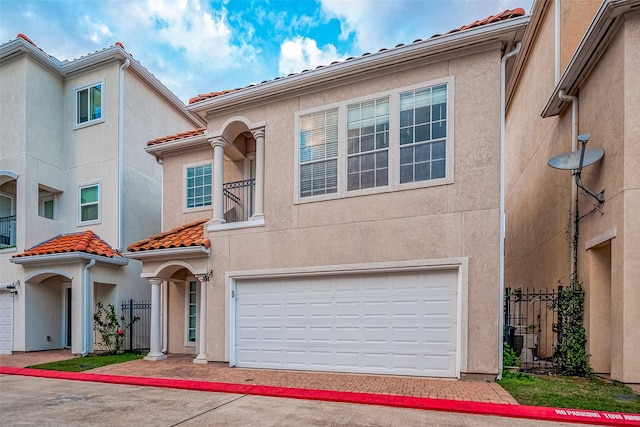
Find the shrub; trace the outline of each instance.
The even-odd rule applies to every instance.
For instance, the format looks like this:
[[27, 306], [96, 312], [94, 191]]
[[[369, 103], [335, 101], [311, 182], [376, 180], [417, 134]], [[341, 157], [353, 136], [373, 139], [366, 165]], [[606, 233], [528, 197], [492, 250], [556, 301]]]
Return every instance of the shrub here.
[[511, 348], [507, 342], [503, 342], [503, 367], [510, 366], [519, 366], [520, 362], [519, 358], [516, 354], [515, 350]]
[[114, 305], [109, 303], [106, 308], [100, 301], [96, 303], [96, 310], [94, 314], [94, 329], [100, 334], [103, 344], [107, 349], [107, 354], [116, 354], [120, 352], [123, 345], [126, 332], [139, 319], [136, 315], [128, 324], [123, 316], [118, 317]]

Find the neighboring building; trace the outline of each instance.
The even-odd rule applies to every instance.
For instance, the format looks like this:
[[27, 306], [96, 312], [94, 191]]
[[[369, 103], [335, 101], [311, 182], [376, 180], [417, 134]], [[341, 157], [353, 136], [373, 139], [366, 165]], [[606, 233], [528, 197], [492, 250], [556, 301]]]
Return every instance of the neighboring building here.
[[[515, 288], [541, 289], [569, 284], [573, 273], [572, 222], [577, 199], [579, 222], [577, 247], [577, 278], [585, 288], [585, 323], [590, 364], [596, 373], [607, 373], [615, 380], [630, 383], [640, 383], [640, 256], [640, 54], [640, 2], [636, 0], [622, 1], [567, 1], [537, 0], [533, 7], [531, 19], [512, 81], [506, 120], [506, 214], [506, 285]], [[582, 184], [596, 194], [604, 189], [604, 203], [599, 207], [595, 198], [577, 190], [570, 170], [556, 170], [547, 165], [548, 159], [581, 149], [577, 136], [590, 133], [587, 148], [603, 148], [605, 153], [603, 159], [582, 170]]]
[[161, 230], [162, 170], [152, 157], [141, 155], [146, 141], [158, 132], [175, 132], [201, 125], [198, 119], [187, 112], [184, 105], [118, 44], [72, 61], [60, 61], [41, 50], [23, 34], [0, 46], [0, 239], [0, 352], [44, 350], [70, 346], [74, 354], [93, 350], [93, 308], [98, 300], [116, 305], [124, 298], [149, 297], [149, 284], [140, 278], [141, 263], [121, 256], [118, 250], [139, 239]]
[[522, 38], [529, 18], [518, 8], [442, 35], [236, 90], [201, 95], [191, 100], [188, 110], [207, 120], [207, 127], [150, 141], [146, 150], [162, 161], [164, 177], [163, 233], [129, 246], [126, 257], [143, 261], [143, 274], [152, 284], [153, 320], [150, 360], [163, 358], [165, 352], [195, 354], [195, 362], [228, 361], [231, 366], [457, 377], [468, 375], [497, 375], [500, 371], [502, 299], [500, 243], [501, 77], [508, 81], [511, 60], [501, 76], [502, 60]]

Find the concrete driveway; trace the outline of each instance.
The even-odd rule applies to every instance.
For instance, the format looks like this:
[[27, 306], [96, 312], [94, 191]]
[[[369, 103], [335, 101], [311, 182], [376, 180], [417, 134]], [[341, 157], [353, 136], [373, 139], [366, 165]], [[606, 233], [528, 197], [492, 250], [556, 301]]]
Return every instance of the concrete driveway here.
[[18, 425], [57, 426], [117, 426], [121, 425], [140, 426], [414, 426], [512, 426], [526, 427], [532, 426], [576, 426], [576, 424], [556, 423], [532, 420], [389, 407], [220, 393], [215, 393], [74, 381], [10, 375], [0, 375], [0, 424], [10, 426]]

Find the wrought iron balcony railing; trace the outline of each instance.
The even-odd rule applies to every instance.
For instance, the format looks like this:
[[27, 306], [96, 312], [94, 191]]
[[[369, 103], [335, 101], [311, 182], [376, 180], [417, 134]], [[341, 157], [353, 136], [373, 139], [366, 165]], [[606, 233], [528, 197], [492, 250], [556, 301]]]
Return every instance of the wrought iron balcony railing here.
[[12, 247], [16, 247], [16, 215], [12, 215], [10, 216], [0, 217], [0, 249], [5, 248]]
[[224, 218], [227, 223], [232, 222], [237, 222], [246, 221], [254, 214], [254, 199], [255, 179], [245, 180], [227, 183], [223, 184], [224, 204]]

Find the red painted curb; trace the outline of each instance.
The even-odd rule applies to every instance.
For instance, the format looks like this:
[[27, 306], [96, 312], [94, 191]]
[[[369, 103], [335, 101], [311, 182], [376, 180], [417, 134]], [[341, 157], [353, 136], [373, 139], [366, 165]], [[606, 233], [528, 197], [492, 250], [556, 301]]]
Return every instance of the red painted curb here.
[[387, 406], [417, 409], [489, 415], [516, 418], [538, 419], [548, 421], [617, 426], [640, 426], [640, 414], [542, 407], [478, 402], [365, 393], [269, 386], [174, 379], [141, 377], [54, 371], [0, 366], [0, 374], [17, 375], [69, 380], [156, 387], [202, 391], [314, 400]]

